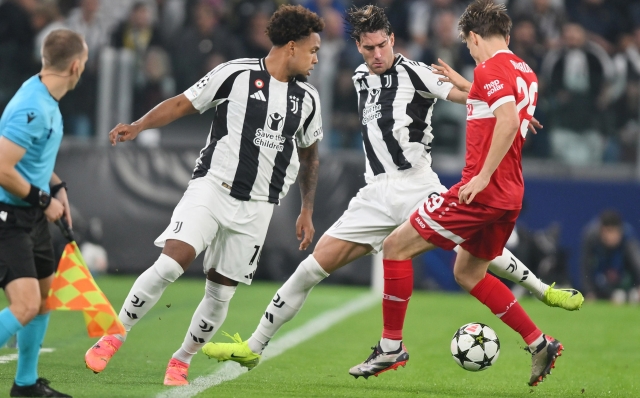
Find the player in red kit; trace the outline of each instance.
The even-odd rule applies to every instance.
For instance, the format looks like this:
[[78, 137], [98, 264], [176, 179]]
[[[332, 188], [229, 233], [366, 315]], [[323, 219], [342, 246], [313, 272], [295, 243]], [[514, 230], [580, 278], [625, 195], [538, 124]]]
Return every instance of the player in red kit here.
[[408, 355], [402, 341], [402, 330], [408, 302], [412, 292], [412, 278], [411, 259], [420, 254], [438, 247], [451, 250], [457, 245], [461, 246], [454, 266], [454, 275], [458, 283], [486, 306], [505, 323], [523, 337], [532, 355], [532, 370], [528, 385], [535, 386], [547, 376], [564, 347], [559, 341], [542, 333], [532, 321], [506, 286], [487, 272], [490, 261], [500, 255], [513, 229], [522, 205], [524, 185], [521, 167], [521, 148], [537, 103], [538, 84], [536, 76], [529, 66], [508, 49], [509, 35], [512, 23], [503, 5], [494, 4], [492, 0], [475, 0], [466, 10], [458, 22], [461, 35], [477, 64], [474, 74], [474, 82], [470, 85], [445, 65], [439, 69], [444, 76], [443, 81], [449, 81], [464, 91], [468, 91], [467, 110], [466, 164], [462, 172], [462, 180], [441, 196], [433, 196], [427, 199], [410, 218], [386, 239], [383, 247], [385, 280], [383, 300], [383, 316], [384, 326], [381, 343], [386, 347], [395, 342], [398, 351], [383, 352], [380, 342], [366, 361], [352, 368], [350, 372], [353, 376], [377, 374], [406, 363]]

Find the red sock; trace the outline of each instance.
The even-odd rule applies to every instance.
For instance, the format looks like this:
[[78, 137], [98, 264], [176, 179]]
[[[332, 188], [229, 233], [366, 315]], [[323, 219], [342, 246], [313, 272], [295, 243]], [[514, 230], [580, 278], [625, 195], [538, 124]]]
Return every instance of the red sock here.
[[534, 342], [542, 333], [533, 322], [518, 302], [510, 290], [494, 276], [486, 274], [485, 278], [480, 281], [469, 293], [485, 305], [506, 324], [521, 335], [528, 346]]
[[413, 287], [413, 269], [411, 260], [402, 260], [400, 261], [383, 259], [384, 277], [384, 290], [382, 306], [383, 308], [383, 325], [384, 325], [382, 337], [394, 340], [402, 340], [402, 333], [405, 316], [409, 300], [411, 296]]

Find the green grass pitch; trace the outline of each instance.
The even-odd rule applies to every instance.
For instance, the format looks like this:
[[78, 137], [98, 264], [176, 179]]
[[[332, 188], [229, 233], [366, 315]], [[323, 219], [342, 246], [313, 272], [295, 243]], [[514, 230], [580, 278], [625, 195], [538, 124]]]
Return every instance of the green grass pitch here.
[[[404, 339], [411, 357], [407, 367], [364, 380], [348, 376], [348, 368], [368, 357], [381, 332], [381, 314], [379, 304], [353, 316], [234, 380], [213, 387], [201, 393], [199, 397], [394, 397], [640, 397], [640, 307], [614, 307], [604, 303], [586, 303], [581, 311], [572, 313], [546, 306], [536, 300], [526, 298], [520, 301], [540, 328], [563, 342], [565, 350], [551, 376], [537, 388], [526, 386], [530, 369], [530, 356], [522, 350], [523, 343], [518, 335], [506, 327], [483, 306], [467, 295], [426, 292], [414, 292], [407, 316]], [[134, 328], [125, 344], [103, 373], [96, 375], [84, 367], [83, 354], [96, 339], [88, 339], [81, 314], [76, 312], [57, 312], [53, 314], [44, 346], [56, 351], [41, 354], [39, 375], [51, 380], [53, 387], [77, 397], [152, 397], [171, 389], [162, 385], [166, 364], [183, 339], [192, 315], [204, 292], [204, 281], [185, 278], [170, 286], [154, 309]], [[458, 327], [469, 322], [484, 322], [496, 330], [501, 342], [500, 356], [493, 368], [477, 373], [467, 372], [456, 365], [449, 353], [450, 338]], [[279, 285], [272, 283], [256, 283], [251, 287], [241, 286], [232, 301], [227, 319], [222, 329], [248, 338]], [[365, 293], [365, 288], [321, 285], [315, 288], [300, 315], [281, 330], [280, 335], [302, 325], [328, 309], [336, 308]], [[118, 311], [133, 281], [133, 277], [109, 277], [97, 280]], [[190, 380], [215, 372], [220, 365], [200, 353], [192, 361]], [[16, 361], [0, 364], [0, 396], [7, 396], [15, 373]], [[1, 348], [0, 357], [12, 354], [15, 350]], [[213, 341], [224, 341], [217, 333]], [[3, 297], [0, 307], [7, 306]]]

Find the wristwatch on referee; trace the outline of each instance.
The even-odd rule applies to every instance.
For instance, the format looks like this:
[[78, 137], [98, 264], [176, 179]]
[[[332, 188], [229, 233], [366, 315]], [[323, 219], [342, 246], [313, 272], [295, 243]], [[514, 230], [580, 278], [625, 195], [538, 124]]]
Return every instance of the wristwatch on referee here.
[[39, 207], [44, 210], [50, 205], [51, 201], [51, 195], [37, 187], [33, 185], [31, 185], [30, 191], [28, 195], [22, 199], [35, 207]]
[[43, 190], [39, 190], [38, 195], [38, 204], [42, 209], [46, 209], [49, 205], [51, 201], [51, 196]]

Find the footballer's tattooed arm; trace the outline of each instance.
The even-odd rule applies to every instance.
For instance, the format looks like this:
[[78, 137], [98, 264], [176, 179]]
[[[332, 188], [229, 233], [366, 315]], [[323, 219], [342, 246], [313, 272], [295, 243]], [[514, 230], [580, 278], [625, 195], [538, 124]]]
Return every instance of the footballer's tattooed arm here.
[[312, 241], [315, 230], [312, 221], [312, 215], [318, 176], [319, 159], [317, 142], [306, 148], [300, 148], [299, 151], [300, 164], [299, 179], [302, 202], [302, 207], [300, 215], [296, 223], [296, 232], [298, 240], [302, 240], [299, 249], [305, 251]]
[[299, 151], [300, 165], [299, 176], [300, 188], [302, 200], [302, 208], [304, 209], [313, 210], [316, 189], [318, 177], [319, 158], [318, 151], [318, 145], [317, 142], [306, 148], [300, 148]]

